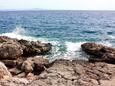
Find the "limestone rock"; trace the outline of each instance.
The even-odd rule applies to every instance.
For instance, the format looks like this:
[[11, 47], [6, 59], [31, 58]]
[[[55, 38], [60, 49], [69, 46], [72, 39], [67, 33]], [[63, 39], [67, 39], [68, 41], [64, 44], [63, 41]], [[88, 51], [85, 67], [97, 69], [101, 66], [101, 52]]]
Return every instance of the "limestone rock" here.
[[23, 62], [21, 69], [25, 72], [27, 73], [31, 73], [34, 69], [32, 68], [34, 68], [34, 64], [32, 60], [27, 59], [27, 60]]
[[28, 86], [29, 81], [27, 79], [23, 78], [17, 78], [11, 77], [13, 78], [10, 78], [6, 80], [1, 80], [0, 82], [0, 86]]
[[11, 60], [12, 59], [16, 59], [22, 55], [23, 53], [22, 49], [21, 49], [20, 45], [19, 45], [16, 43], [2, 43], [4, 44], [0, 45], [0, 57], [1, 61], [3, 59]]
[[0, 63], [0, 81], [2, 79], [6, 79], [11, 77], [12, 76], [5, 65], [1, 62]]
[[[108, 84], [109, 83], [108, 86], [111, 86], [111, 83], [113, 80], [111, 80], [115, 75], [115, 65], [101, 62], [92, 63], [84, 61], [76, 60], [72, 61], [66, 60], [57, 60], [51, 63], [49, 68], [42, 72], [38, 77], [39, 79], [34, 81], [28, 85], [31, 86], [45, 86], [43, 85], [48, 86], [104, 86], [104, 81], [106, 81]], [[108, 80], [109, 81], [111, 82], [108, 82], [107, 82]]]
[[16, 42], [16, 39], [10, 38], [6, 36], [0, 36], [0, 43], [11, 42]]
[[81, 45], [83, 51], [86, 52], [89, 56], [90, 54], [89, 61], [102, 61], [111, 63], [115, 63], [115, 48], [110, 47], [99, 44], [93, 43], [85, 43]]
[[38, 72], [40, 72], [44, 70], [44, 67], [46, 67], [50, 64], [49, 63], [48, 59], [44, 58], [41, 56], [37, 56], [33, 58], [34, 64], [34, 70]]
[[41, 56], [34, 56], [36, 57], [31, 57], [27, 59], [27, 60], [23, 62], [22, 67], [22, 71], [23, 69], [26, 73], [37, 72], [39, 73], [44, 70], [44, 67], [47, 67], [49, 63], [49, 61]]
[[24, 52], [23, 55], [26, 56], [37, 55], [46, 53], [50, 51], [52, 47], [53, 46], [49, 43], [42, 43], [38, 41], [32, 41], [22, 40], [18, 40], [18, 42], [22, 45], [23, 51]]

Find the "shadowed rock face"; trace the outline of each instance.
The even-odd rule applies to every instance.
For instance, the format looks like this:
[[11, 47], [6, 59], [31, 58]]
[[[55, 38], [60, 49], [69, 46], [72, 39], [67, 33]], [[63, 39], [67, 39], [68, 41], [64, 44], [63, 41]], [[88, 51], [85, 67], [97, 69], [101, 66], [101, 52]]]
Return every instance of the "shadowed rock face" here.
[[[4, 36], [0, 36], [0, 60], [5, 63], [5, 65], [12, 67], [21, 65], [23, 62], [23, 60], [27, 58], [28, 57], [38, 55], [43, 55], [50, 51], [52, 47], [53, 46], [49, 43], [42, 43], [38, 41], [34, 41], [20, 40], [14, 39]], [[25, 58], [22, 58], [23, 57]]]
[[89, 61], [102, 61], [106, 62], [115, 63], [115, 48], [113, 48], [101, 45], [102, 44], [90, 43], [85, 43], [81, 45], [83, 51], [87, 53], [89, 56], [90, 54]]
[[37, 55], [46, 53], [50, 51], [52, 47], [53, 46], [49, 43], [42, 43], [38, 41], [34, 42], [35, 41], [30, 41], [22, 40], [18, 40], [18, 41], [22, 46], [24, 53], [23, 54], [24, 56]]
[[32, 56], [41, 54], [41, 55], [46, 53], [50, 51], [52, 49], [52, 45], [49, 43], [42, 43], [39, 41], [34, 41], [20, 40], [14, 39], [4, 36], [0, 36], [0, 59], [15, 59], [21, 56], [21, 55], [24, 56]]

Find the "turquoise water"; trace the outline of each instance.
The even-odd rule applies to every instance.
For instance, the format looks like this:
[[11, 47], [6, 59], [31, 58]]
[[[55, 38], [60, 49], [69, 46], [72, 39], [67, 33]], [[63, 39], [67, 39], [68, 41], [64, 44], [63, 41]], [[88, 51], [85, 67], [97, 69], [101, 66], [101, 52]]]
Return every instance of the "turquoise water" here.
[[115, 12], [113, 11], [11, 11], [13, 12], [10, 11], [6, 12], [0, 12], [0, 34], [3, 35], [11, 37], [20, 39], [35, 40], [40, 40], [44, 42], [48, 42], [52, 43], [53, 47], [53, 48], [50, 55], [49, 54], [49, 58], [53, 59], [54, 58], [65, 58], [69, 59], [74, 58], [84, 58], [84, 57], [80, 49], [80, 45], [85, 42], [96, 42], [104, 44], [110, 46], [115, 46]]

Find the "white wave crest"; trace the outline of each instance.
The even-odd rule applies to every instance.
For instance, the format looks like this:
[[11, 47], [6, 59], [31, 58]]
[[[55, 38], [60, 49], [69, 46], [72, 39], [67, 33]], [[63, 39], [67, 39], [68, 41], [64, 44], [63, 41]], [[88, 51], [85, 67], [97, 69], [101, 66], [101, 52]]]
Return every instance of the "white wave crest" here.
[[2, 36], [7, 36], [12, 38], [23, 39], [27, 39], [29, 38], [23, 35], [27, 33], [26, 32], [24, 28], [20, 27], [16, 27], [12, 32], [4, 33], [0, 34]]
[[[81, 44], [86, 43], [84, 42], [71, 42], [67, 41], [63, 42], [54, 40], [52, 40], [45, 38], [40, 38], [40, 37], [38, 38], [30, 36], [25, 35], [28, 33], [24, 28], [20, 27], [16, 27], [13, 31], [6, 33], [4, 33], [0, 34], [0, 36], [7, 36], [12, 38], [23, 39], [31, 41], [37, 41], [37, 40], [41, 41], [45, 43], [48, 42], [52, 44], [53, 46], [51, 54], [52, 52], [52, 54], [50, 58], [48, 58], [52, 60], [54, 59], [58, 59], [60, 58], [73, 60], [71, 59], [83, 59], [88, 60], [85, 58], [88, 56], [84, 54], [81, 50]], [[111, 46], [113, 45], [109, 42], [105, 41], [101, 42], [103, 41], [97, 43], [102, 44], [107, 46]]]
[[[53, 56], [52, 55], [51, 60], [55, 59], [53, 60], [58, 59], [70, 59], [68, 60], [77, 59], [82, 59], [87, 60], [86, 56], [88, 55], [83, 56], [85, 55], [84, 54], [81, 50], [81, 44], [86, 43], [84, 42], [70, 42], [66, 41], [66, 42], [62, 44], [62, 43], [60, 44], [61, 43], [59, 42], [57, 42], [55, 46], [54, 44], [53, 52], [52, 50]], [[66, 49], [64, 51], [60, 51], [60, 45], [61, 45], [63, 45], [63, 47]]]
[[23, 28], [19, 26], [15, 28], [12, 32], [12, 33], [17, 34], [25, 34], [26, 32], [27, 31]]
[[100, 42], [97, 42], [100, 44], [111, 47], [113, 44], [108, 41], [104, 41]]
[[112, 39], [115, 39], [115, 36], [112, 35], [108, 36]]
[[49, 41], [48, 40], [44, 38], [38, 38], [30, 36], [25, 35], [27, 34], [27, 31], [25, 30], [26, 29], [19, 26], [17, 26], [13, 31], [6, 33], [4, 33], [0, 34], [0, 36], [7, 36], [11, 38], [23, 39], [31, 41], [35, 41], [39, 40], [45, 42]]
[[81, 44], [83, 44], [83, 42], [74, 43], [72, 42], [66, 42], [65, 44], [67, 48], [67, 51], [72, 52], [78, 51], [80, 48]]
[[84, 56], [81, 55], [84, 55], [80, 53], [82, 53], [81, 48], [81, 44], [86, 43], [84, 42], [67, 42], [65, 43], [67, 51], [64, 56], [66, 59], [74, 59], [75, 58], [80, 59], [84, 59]]

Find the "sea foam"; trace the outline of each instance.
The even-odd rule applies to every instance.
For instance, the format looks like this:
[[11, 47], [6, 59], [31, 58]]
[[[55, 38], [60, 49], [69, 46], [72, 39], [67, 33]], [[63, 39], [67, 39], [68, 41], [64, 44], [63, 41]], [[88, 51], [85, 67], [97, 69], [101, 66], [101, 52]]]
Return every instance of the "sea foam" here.
[[19, 26], [17, 26], [13, 31], [6, 33], [4, 33], [0, 34], [0, 36], [7, 36], [11, 38], [24, 39], [30, 41], [35, 41], [39, 40], [43, 42], [47, 42], [49, 41], [45, 38], [39, 38], [31, 36], [28, 36], [27, 33], [29, 33], [25, 30], [26, 29]]
[[[28, 33], [24, 28], [20, 27], [16, 27], [13, 31], [6, 33], [4, 33], [0, 34], [0, 36], [7, 36], [12, 38], [23, 39], [31, 41], [37, 41], [37, 40], [41, 41], [45, 43], [48, 42], [52, 44], [53, 45], [52, 48], [51, 54], [49, 55], [48, 56], [50, 60], [60, 59], [61, 58], [65, 59], [69, 59], [73, 60], [71, 59], [77, 59], [75, 58], [80, 59], [85, 59], [87, 60], [86, 56], [87, 58], [87, 55], [86, 54], [82, 52], [81, 48], [81, 44], [86, 43], [84, 42], [79, 42], [63, 41], [63, 42], [59, 40], [54, 40], [52, 39], [51, 41], [51, 39], [39, 37], [40, 38], [32, 36], [26, 34]], [[110, 42], [106, 41], [101, 41], [103, 42], [99, 42], [97, 43], [105, 45], [108, 46], [112, 46], [112, 44]]]

